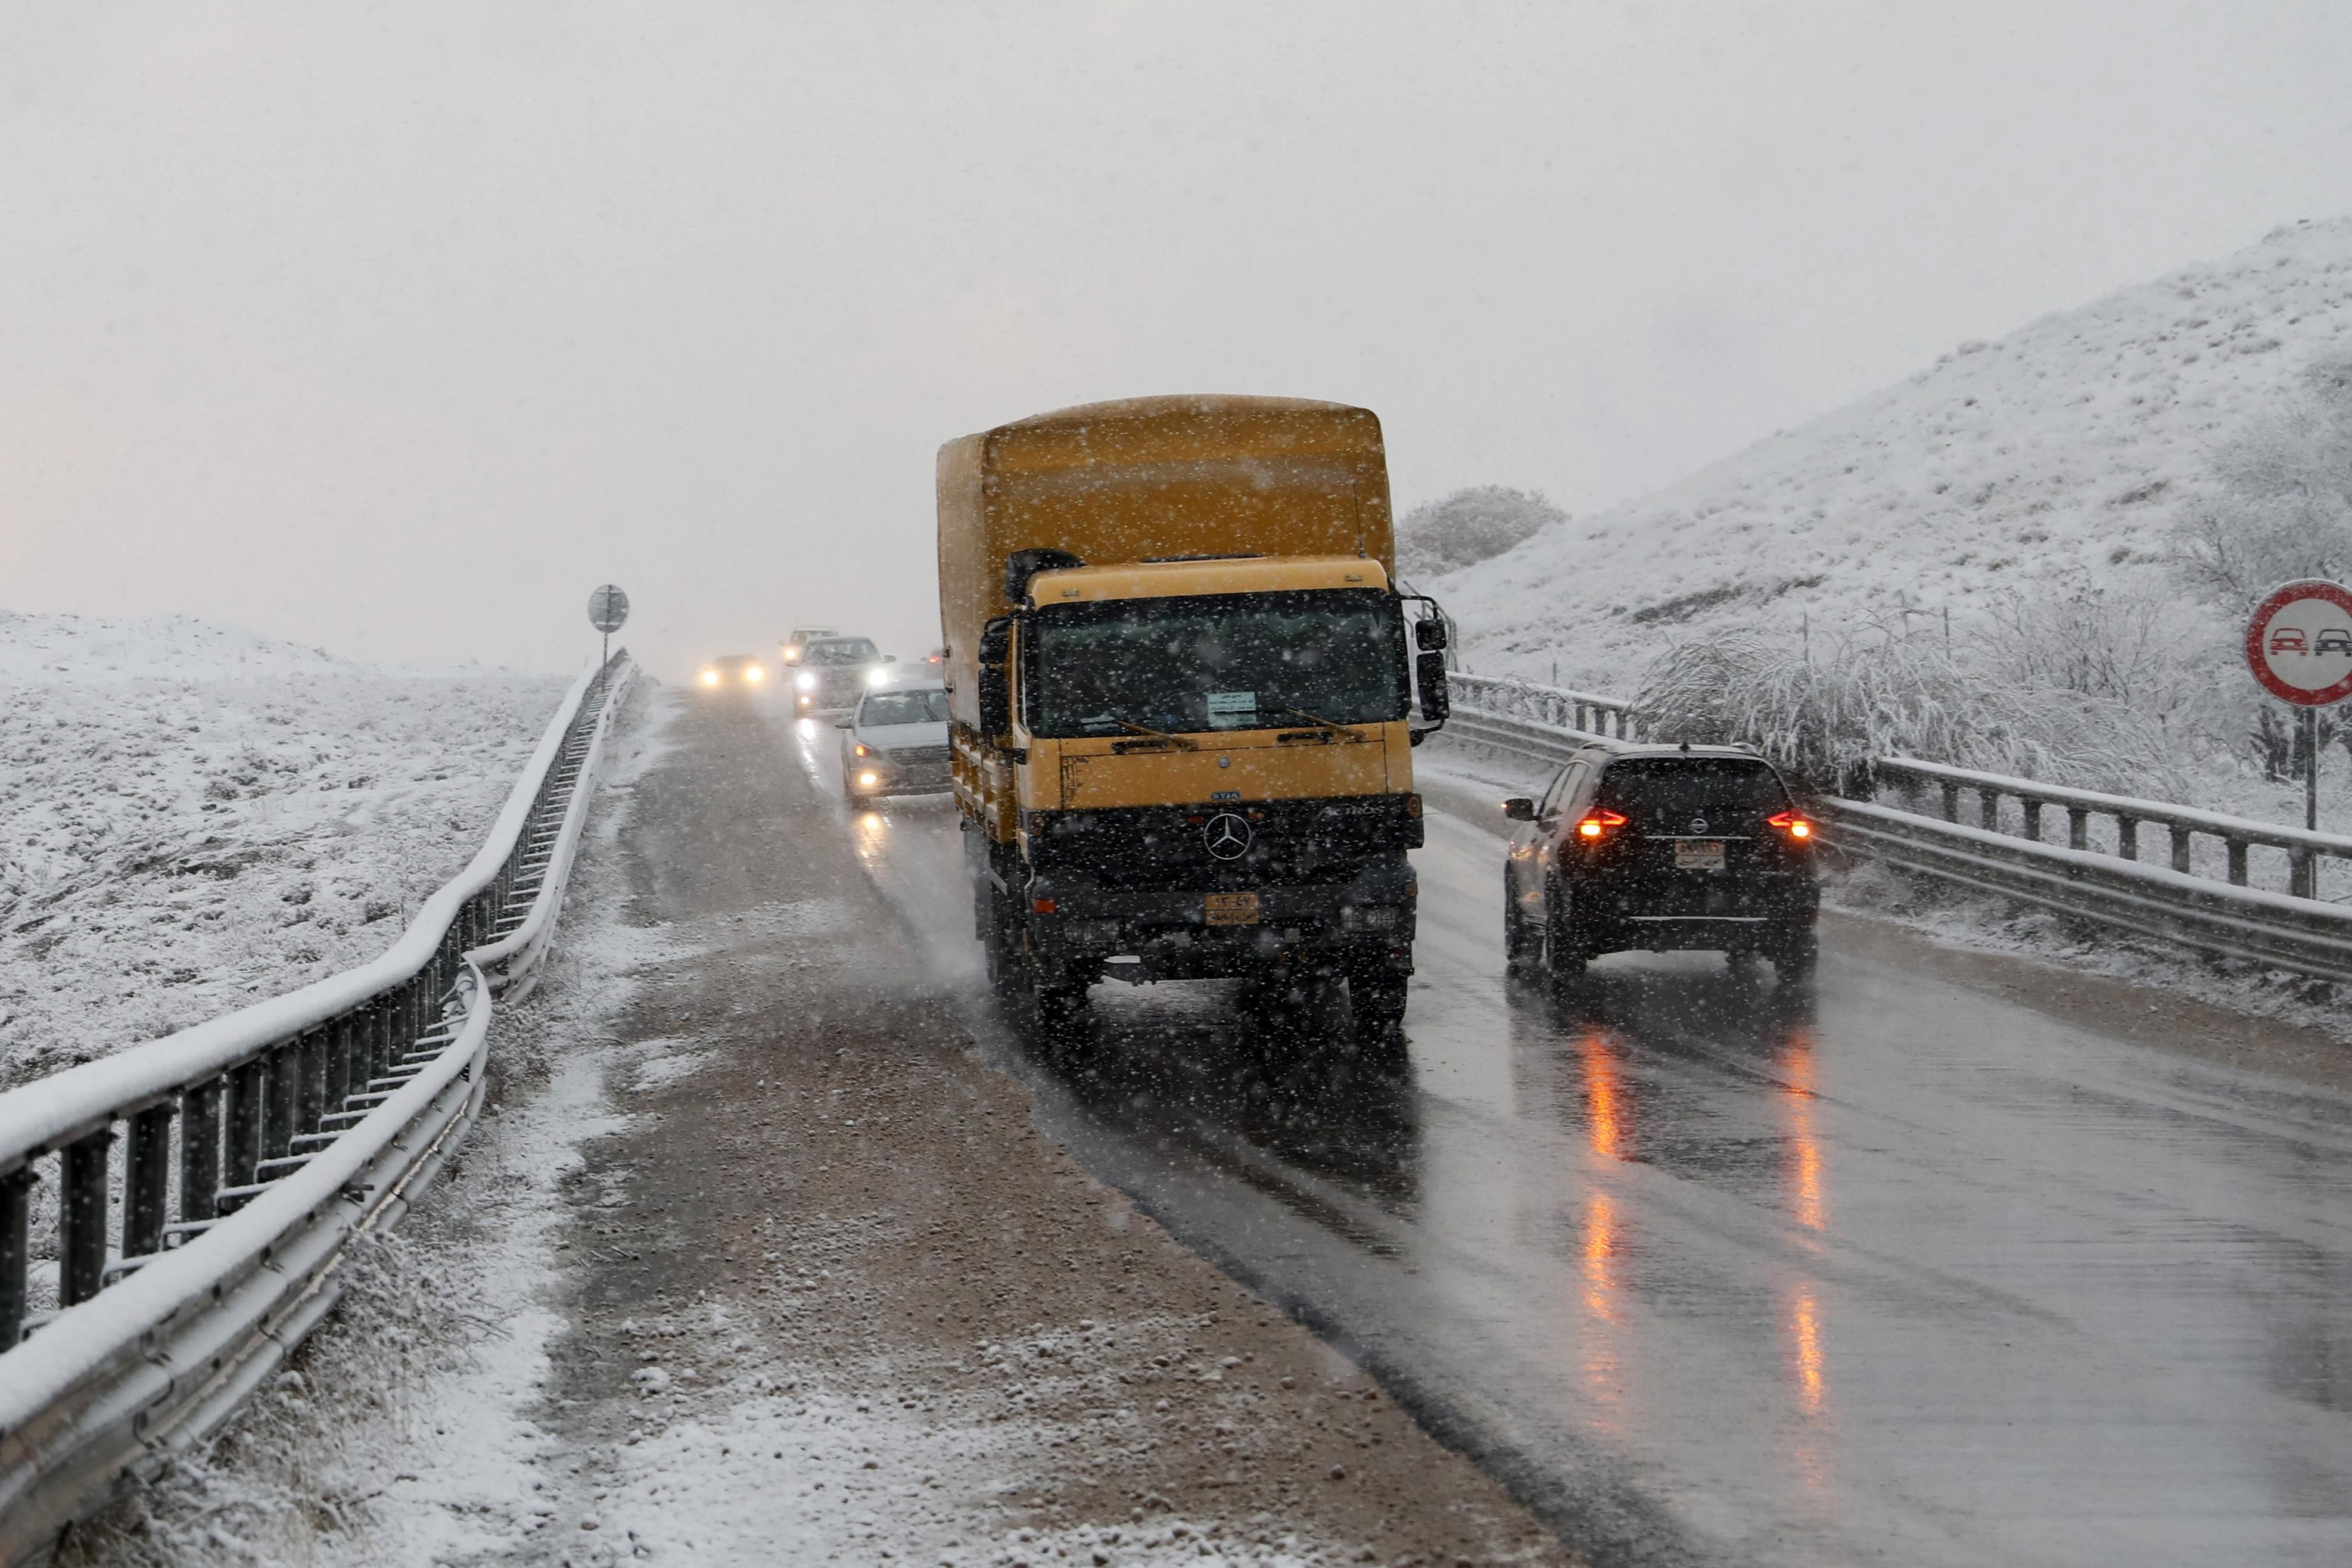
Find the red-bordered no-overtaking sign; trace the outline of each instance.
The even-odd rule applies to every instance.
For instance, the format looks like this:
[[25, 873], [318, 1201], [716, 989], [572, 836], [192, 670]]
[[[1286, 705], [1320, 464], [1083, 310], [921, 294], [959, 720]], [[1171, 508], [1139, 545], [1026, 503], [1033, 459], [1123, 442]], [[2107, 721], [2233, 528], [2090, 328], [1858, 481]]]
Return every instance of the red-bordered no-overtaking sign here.
[[2326, 580], [2301, 580], [2282, 584], [2266, 595], [2253, 610], [2246, 633], [2245, 656], [2253, 676], [2271, 694], [2288, 703], [2305, 707], [2327, 706], [2352, 695], [2352, 589]]

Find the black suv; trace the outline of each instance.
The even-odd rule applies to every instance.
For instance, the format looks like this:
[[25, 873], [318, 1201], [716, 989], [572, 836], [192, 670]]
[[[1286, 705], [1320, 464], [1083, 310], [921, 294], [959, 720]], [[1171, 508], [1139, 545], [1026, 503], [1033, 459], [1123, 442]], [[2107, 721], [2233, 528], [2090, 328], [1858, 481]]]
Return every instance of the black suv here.
[[1539, 802], [1523, 797], [1505, 801], [1504, 813], [1516, 823], [1505, 871], [1506, 956], [1519, 972], [1547, 964], [1555, 979], [1573, 977], [1592, 959], [1616, 950], [1721, 950], [1736, 963], [1767, 956], [1784, 980], [1809, 976], [1815, 965], [1818, 895], [1812, 855], [1815, 831], [1770, 763], [1751, 752], [1732, 748], [1613, 743], [1588, 747], [1559, 771]]

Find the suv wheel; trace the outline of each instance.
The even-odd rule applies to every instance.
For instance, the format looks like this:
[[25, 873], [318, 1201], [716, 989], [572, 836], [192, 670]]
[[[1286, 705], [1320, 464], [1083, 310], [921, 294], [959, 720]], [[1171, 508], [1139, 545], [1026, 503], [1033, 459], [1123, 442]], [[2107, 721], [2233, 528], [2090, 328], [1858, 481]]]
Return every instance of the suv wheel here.
[[1817, 933], [1809, 926], [1785, 937], [1771, 953], [1777, 975], [1783, 982], [1797, 983], [1811, 980], [1817, 968], [1819, 950]]
[[1545, 955], [1547, 967], [1555, 984], [1580, 979], [1591, 955], [1585, 939], [1575, 931], [1562, 889], [1548, 888], [1545, 907]]
[[1503, 907], [1504, 949], [1507, 970], [1515, 974], [1535, 967], [1541, 956], [1540, 934], [1531, 928], [1522, 910], [1507, 872], [1505, 876]]

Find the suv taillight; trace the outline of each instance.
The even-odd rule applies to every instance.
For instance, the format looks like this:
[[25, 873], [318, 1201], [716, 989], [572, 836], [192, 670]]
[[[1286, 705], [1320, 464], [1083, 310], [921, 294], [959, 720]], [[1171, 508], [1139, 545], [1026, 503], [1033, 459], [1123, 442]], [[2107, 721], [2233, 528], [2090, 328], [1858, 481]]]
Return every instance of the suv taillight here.
[[1612, 811], [1596, 809], [1578, 823], [1576, 831], [1580, 837], [1588, 841], [1598, 841], [1611, 829], [1626, 825], [1628, 817]]
[[1814, 827], [1810, 821], [1793, 811], [1785, 811], [1767, 818], [1768, 825], [1780, 828], [1795, 840], [1809, 840]]

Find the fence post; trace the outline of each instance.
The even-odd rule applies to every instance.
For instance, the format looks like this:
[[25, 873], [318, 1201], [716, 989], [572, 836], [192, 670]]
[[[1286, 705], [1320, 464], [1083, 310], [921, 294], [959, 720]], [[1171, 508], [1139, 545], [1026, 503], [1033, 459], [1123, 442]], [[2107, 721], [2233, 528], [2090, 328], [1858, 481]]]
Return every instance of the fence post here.
[[27, 1297], [29, 1193], [36, 1178], [30, 1168], [20, 1168], [0, 1177], [0, 1352], [14, 1348], [21, 1340]]
[[161, 1251], [166, 1220], [171, 1131], [175, 1107], [168, 1102], [136, 1112], [131, 1120], [124, 1179], [124, 1209], [121, 1251], [125, 1258]]
[[2245, 839], [2232, 837], [2225, 840], [2228, 858], [2228, 879], [2232, 885], [2246, 886], [2248, 881], [2248, 860], [2249, 844]]
[[2315, 858], [2312, 850], [2305, 847], [2297, 847], [2290, 850], [2290, 896], [2305, 898], [2314, 898]]
[[2176, 823], [2170, 826], [2172, 868], [2177, 872], [2188, 874], [2191, 869], [2192, 829]]
[[2021, 797], [2024, 836], [2029, 839], [2039, 842], [2041, 838], [2041, 817], [2042, 802], [2032, 798]]
[[1956, 824], [1958, 820], [1958, 808], [1959, 785], [1947, 780], [1941, 784], [1942, 809], [1944, 819]]
[[2137, 860], [2137, 836], [2138, 819], [2117, 813], [2117, 852], [2121, 858], [2131, 860]]
[[1994, 787], [1979, 787], [1979, 824], [1986, 830], [1998, 831], [2000, 825], [2000, 792]]
[[184, 1096], [181, 1131], [181, 1218], [184, 1223], [207, 1222], [217, 1217], [216, 1194], [220, 1184], [220, 1142], [221, 1100], [226, 1078], [216, 1078], [189, 1089]]
[[64, 1146], [60, 1157], [61, 1174], [58, 1297], [60, 1307], [68, 1307], [93, 1299], [102, 1287], [107, 1245], [109, 1152], [114, 1137], [110, 1127]]
[[2069, 820], [2069, 848], [2079, 851], [2087, 850], [2087, 808], [2069, 805], [2067, 809]]

